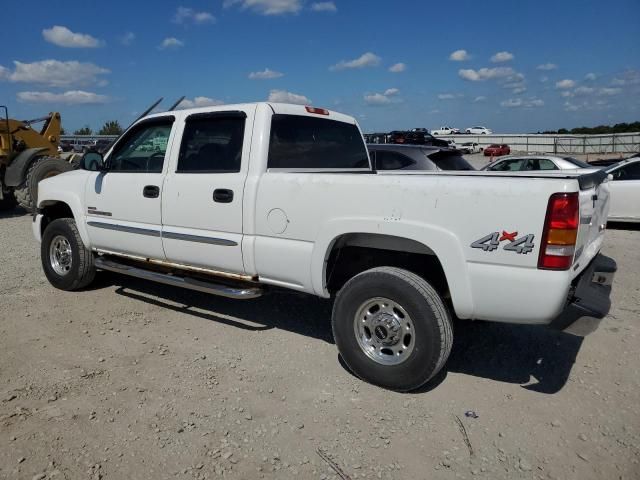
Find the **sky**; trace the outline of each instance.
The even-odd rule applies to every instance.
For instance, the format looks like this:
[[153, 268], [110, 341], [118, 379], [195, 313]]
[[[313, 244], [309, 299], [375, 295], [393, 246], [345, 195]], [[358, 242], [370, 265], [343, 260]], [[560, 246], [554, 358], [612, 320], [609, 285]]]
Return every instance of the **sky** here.
[[96, 130], [108, 120], [117, 120], [125, 127], [160, 96], [166, 110], [180, 95], [188, 96], [182, 107], [262, 101], [280, 101], [325, 107], [355, 116], [366, 133], [421, 127], [432, 129], [445, 125], [460, 128], [481, 125], [502, 133], [525, 133], [553, 129], [637, 121], [640, 117], [640, 0], [525, 1], [461, 0], [439, 4], [427, 1], [199, 0], [141, 2], [116, 0], [105, 2], [81, 0], [5, 2], [2, 9], [3, 24], [0, 33], [0, 103], [8, 105], [12, 119], [36, 118], [51, 111], [60, 111], [67, 133], [86, 125]]

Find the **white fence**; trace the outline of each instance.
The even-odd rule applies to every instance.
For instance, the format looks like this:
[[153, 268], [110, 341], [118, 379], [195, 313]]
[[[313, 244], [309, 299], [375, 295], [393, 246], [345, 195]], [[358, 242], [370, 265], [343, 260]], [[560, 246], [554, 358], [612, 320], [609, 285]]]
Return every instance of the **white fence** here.
[[596, 154], [615, 153], [628, 154], [640, 151], [640, 132], [634, 133], [597, 135], [579, 135], [525, 134], [457, 135], [437, 136], [437, 138], [452, 139], [459, 145], [466, 142], [477, 142], [482, 148], [492, 144], [508, 144], [512, 151], [532, 152], [562, 154]]

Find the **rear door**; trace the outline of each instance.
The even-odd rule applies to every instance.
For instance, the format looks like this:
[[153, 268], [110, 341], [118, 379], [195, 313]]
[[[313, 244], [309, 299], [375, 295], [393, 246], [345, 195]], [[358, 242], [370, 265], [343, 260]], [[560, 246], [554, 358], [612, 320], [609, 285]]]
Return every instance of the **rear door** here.
[[631, 163], [627, 163], [611, 171], [610, 172], [614, 180], [610, 183], [611, 197], [611, 204], [609, 217], [612, 219], [629, 220], [640, 220], [640, 161]]
[[162, 202], [162, 240], [167, 259], [172, 262], [234, 273], [244, 273], [241, 245], [242, 239], [243, 210], [242, 205], [244, 186], [247, 173], [251, 134], [255, 107], [249, 107], [245, 110], [194, 114], [186, 118], [183, 127], [182, 138], [177, 156], [165, 181]]

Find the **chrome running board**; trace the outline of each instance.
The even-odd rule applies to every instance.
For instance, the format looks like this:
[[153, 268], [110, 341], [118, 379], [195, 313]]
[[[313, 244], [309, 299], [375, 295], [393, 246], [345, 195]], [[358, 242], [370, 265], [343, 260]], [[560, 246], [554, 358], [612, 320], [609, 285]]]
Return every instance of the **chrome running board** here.
[[236, 287], [199, 280], [193, 278], [176, 276], [144, 269], [118, 262], [103, 256], [99, 256], [95, 258], [95, 267], [99, 269], [110, 271], [156, 282], [212, 294], [228, 298], [241, 299], [253, 299], [261, 296], [263, 292], [262, 288], [256, 286]]

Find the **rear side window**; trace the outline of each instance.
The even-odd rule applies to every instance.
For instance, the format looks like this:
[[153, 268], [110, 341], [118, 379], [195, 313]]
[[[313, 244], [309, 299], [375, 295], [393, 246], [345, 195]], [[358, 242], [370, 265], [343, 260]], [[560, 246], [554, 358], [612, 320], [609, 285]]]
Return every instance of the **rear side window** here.
[[268, 168], [315, 169], [370, 169], [366, 148], [361, 135], [356, 125], [320, 118], [292, 115], [275, 114], [272, 118], [268, 164]]
[[412, 168], [416, 163], [416, 161], [403, 154], [391, 151], [379, 150], [374, 152], [376, 160], [376, 168], [379, 170], [394, 170]]
[[488, 170], [495, 171], [521, 171], [524, 160], [522, 159], [513, 160], [503, 161], [489, 167]]
[[615, 170], [610, 173], [613, 175], [614, 180], [640, 180], [640, 162], [636, 162], [622, 167]]
[[463, 156], [456, 152], [437, 151], [426, 156], [441, 170], [448, 171], [455, 170], [460, 171], [475, 170], [475, 168], [465, 160]]
[[244, 139], [245, 117], [240, 115], [197, 115], [187, 118], [180, 150], [177, 169], [177, 173], [228, 173], [240, 171], [243, 140]]

